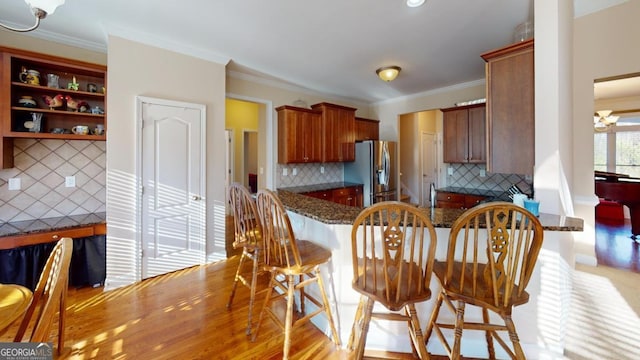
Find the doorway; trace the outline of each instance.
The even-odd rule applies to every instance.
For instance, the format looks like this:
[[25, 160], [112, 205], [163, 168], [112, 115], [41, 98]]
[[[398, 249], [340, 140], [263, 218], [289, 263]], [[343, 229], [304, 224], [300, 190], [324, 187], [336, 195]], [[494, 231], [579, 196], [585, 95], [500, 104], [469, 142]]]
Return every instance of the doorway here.
[[204, 105], [144, 97], [137, 97], [138, 121], [142, 126], [139, 141], [139, 154], [141, 174], [141, 240], [142, 258], [141, 275], [143, 279], [204, 263], [205, 259], [206, 210], [205, 191], [206, 186], [205, 155], [205, 134], [206, 114]]

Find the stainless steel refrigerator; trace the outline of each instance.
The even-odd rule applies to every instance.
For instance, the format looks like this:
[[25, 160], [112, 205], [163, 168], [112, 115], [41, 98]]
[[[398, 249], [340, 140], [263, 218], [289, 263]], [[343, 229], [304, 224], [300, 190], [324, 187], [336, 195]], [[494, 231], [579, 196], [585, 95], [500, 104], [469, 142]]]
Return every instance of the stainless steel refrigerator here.
[[388, 141], [369, 140], [355, 143], [355, 162], [344, 163], [344, 182], [363, 183], [363, 204], [365, 207], [377, 202], [398, 199], [397, 190], [398, 173], [397, 154], [397, 143]]

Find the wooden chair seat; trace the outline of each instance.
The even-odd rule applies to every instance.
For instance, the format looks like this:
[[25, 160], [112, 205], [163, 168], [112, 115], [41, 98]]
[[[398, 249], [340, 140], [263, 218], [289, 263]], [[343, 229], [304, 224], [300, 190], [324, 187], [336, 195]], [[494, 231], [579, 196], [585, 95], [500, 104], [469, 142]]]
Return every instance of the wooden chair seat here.
[[[464, 212], [452, 225], [448, 242], [447, 258], [445, 262], [435, 262], [434, 272], [442, 287], [432, 313], [425, 336], [428, 341], [434, 331], [451, 359], [460, 359], [463, 337], [466, 330], [475, 330], [484, 331], [487, 347], [488, 358], [496, 359], [494, 341], [498, 343], [510, 358], [524, 360], [525, 356], [511, 315], [514, 307], [528, 302], [529, 296], [525, 289], [532, 275], [543, 240], [543, 229], [537, 217], [525, 209], [512, 203], [504, 202], [492, 202], [479, 205]], [[467, 305], [478, 306], [482, 311], [482, 320], [465, 319], [465, 309]], [[440, 310], [443, 303], [455, 316], [455, 321], [440, 320]], [[498, 315], [503, 321], [498, 323], [490, 317], [490, 311]], [[453, 335], [453, 346], [443, 332], [451, 331]], [[508, 332], [508, 340], [503, 339], [499, 332]], [[507, 340], [511, 342], [512, 346], [508, 346]]]
[[[320, 266], [331, 260], [331, 251], [310, 241], [296, 239], [287, 214], [277, 195], [273, 192], [265, 189], [259, 191], [256, 199], [257, 207], [264, 233], [264, 261], [263, 270], [270, 272], [270, 280], [265, 299], [252, 340], [256, 340], [264, 315], [268, 316], [284, 330], [283, 359], [288, 359], [291, 345], [291, 338], [295, 329], [315, 316], [324, 313], [330, 328], [334, 343], [339, 346], [340, 340], [336, 328], [320, 270]], [[279, 316], [278, 306], [271, 305], [280, 300], [286, 300], [284, 319]], [[318, 298], [304, 288], [316, 283], [322, 299]], [[300, 307], [298, 314], [294, 313], [295, 301], [294, 292], [299, 290]], [[305, 304], [308, 300], [317, 308], [310, 313], [306, 313]]]
[[[353, 224], [351, 238], [353, 277], [352, 288], [361, 294], [349, 341], [348, 348], [354, 351], [356, 359], [363, 359], [369, 325], [372, 318], [405, 322], [408, 326], [410, 342], [414, 350], [422, 360], [429, 358], [415, 304], [427, 300], [431, 297], [430, 282], [436, 247], [436, 236], [435, 229], [424, 211], [414, 206], [402, 202], [389, 201], [377, 203], [361, 211]], [[388, 311], [372, 311], [376, 302], [385, 307]]]
[[[233, 183], [229, 186], [228, 195], [230, 204], [234, 218], [234, 230], [235, 240], [233, 243], [234, 248], [241, 248], [243, 249], [239, 263], [237, 268], [233, 286], [227, 304], [227, 308], [230, 309], [232, 305], [238, 282], [249, 288], [250, 294], [246, 334], [250, 335], [252, 328], [252, 318], [253, 310], [257, 288], [258, 274], [261, 270], [261, 265], [264, 261], [262, 251], [264, 244], [263, 233], [255, 203], [251, 194], [242, 184], [237, 183]], [[252, 261], [252, 267], [250, 279], [246, 274], [243, 274], [243, 267], [246, 261]]]
[[[463, 282], [458, 278], [453, 278], [450, 283], [450, 286], [460, 290], [454, 291], [448, 291], [444, 289], [448, 296], [452, 300], [462, 300], [469, 304], [488, 308], [495, 312], [502, 312], [503, 307], [510, 309], [514, 306], [517, 306], [528, 302], [529, 298], [529, 294], [525, 291], [520, 291], [518, 285], [514, 285], [514, 290], [508, 300], [499, 307], [494, 305], [494, 298], [491, 291], [492, 287], [486, 280], [482, 279], [476, 284], [477, 288], [486, 290], [483, 292], [478, 292], [474, 295], [472, 276], [472, 264], [466, 264], [464, 272], [462, 269], [463, 265], [461, 262], [453, 262], [453, 272], [458, 274], [465, 273], [465, 278]], [[434, 275], [443, 283], [446, 275], [447, 266], [446, 262], [436, 260], [434, 264]], [[478, 273], [484, 273], [489, 268], [484, 264], [478, 264]], [[505, 295], [501, 293], [502, 298]]]

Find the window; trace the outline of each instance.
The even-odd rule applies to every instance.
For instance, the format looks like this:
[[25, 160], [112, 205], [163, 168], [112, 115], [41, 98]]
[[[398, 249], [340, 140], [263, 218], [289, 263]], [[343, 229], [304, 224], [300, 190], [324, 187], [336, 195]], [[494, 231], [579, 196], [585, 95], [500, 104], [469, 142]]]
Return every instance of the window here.
[[638, 125], [640, 117], [636, 115], [622, 117], [612, 131], [606, 132], [594, 132], [594, 170], [612, 172], [618, 173], [640, 178], [640, 126]]

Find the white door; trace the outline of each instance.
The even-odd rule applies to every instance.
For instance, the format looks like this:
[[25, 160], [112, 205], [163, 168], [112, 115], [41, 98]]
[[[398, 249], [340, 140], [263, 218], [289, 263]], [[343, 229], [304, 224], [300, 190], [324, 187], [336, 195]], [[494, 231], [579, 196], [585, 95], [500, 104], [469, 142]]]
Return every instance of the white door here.
[[141, 124], [141, 159], [142, 199], [141, 203], [142, 279], [188, 267], [204, 263], [205, 259], [205, 140], [205, 106], [202, 105], [139, 97], [138, 102], [138, 120]]
[[435, 134], [429, 133], [421, 133], [422, 163], [422, 168], [421, 205], [427, 207], [431, 206], [430, 199], [429, 197], [431, 184], [437, 186], [436, 181], [437, 169], [437, 146]]

